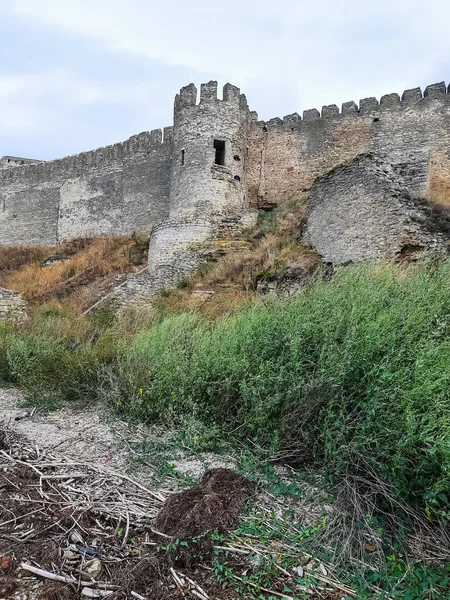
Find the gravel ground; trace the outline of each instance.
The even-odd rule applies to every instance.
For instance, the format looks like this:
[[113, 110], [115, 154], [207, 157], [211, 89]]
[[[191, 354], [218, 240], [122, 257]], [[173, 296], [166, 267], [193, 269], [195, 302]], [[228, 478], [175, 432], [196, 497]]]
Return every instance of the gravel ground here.
[[90, 460], [100, 464], [110, 464], [114, 467], [122, 468], [126, 459], [123, 442], [117, 432], [125, 434], [128, 428], [126, 424], [115, 419], [113, 425], [97, 408], [75, 412], [69, 409], [63, 409], [47, 414], [33, 413], [32, 409], [21, 407], [21, 393], [15, 389], [0, 389], [0, 420], [44, 451], [59, 454], [75, 459]]

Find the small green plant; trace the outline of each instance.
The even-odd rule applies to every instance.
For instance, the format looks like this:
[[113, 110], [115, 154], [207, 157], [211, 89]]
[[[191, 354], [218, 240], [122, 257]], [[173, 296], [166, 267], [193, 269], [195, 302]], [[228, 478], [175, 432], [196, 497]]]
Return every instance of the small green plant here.
[[167, 544], [159, 546], [156, 547], [156, 551], [159, 552], [169, 552], [176, 551], [180, 548], [189, 548], [189, 541], [185, 540], [176, 539], [171, 542]]

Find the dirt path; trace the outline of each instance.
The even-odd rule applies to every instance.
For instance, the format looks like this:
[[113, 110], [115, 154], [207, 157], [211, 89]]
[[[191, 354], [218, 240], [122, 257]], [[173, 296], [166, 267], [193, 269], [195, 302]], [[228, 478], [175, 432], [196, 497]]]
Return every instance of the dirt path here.
[[[131, 425], [118, 419], [97, 405], [91, 409], [74, 411], [67, 407], [54, 412], [42, 414], [22, 406], [22, 397], [19, 390], [12, 388], [0, 389], [0, 422], [27, 439], [31, 444], [36, 446], [41, 450], [52, 455], [106, 466], [123, 471], [132, 470], [134, 476], [147, 481], [153, 476], [155, 469], [142, 461], [138, 461], [139, 454], [133, 450], [133, 446], [146, 445], [160, 441], [155, 433], [142, 426]], [[220, 467], [235, 468], [236, 462], [233, 458], [205, 452], [201, 457], [191, 455], [181, 448], [168, 457], [173, 465], [174, 472], [196, 478], [201, 477], [207, 469]]]
[[95, 408], [76, 412], [66, 408], [47, 414], [40, 414], [24, 408], [21, 404], [22, 397], [19, 391], [15, 389], [0, 389], [0, 421], [16, 432], [26, 437], [32, 445], [36, 445], [43, 451], [85, 461], [90, 461], [118, 468], [123, 468], [127, 459], [127, 451], [124, 443], [120, 436], [130, 435], [128, 425], [116, 419], [113, 422]]

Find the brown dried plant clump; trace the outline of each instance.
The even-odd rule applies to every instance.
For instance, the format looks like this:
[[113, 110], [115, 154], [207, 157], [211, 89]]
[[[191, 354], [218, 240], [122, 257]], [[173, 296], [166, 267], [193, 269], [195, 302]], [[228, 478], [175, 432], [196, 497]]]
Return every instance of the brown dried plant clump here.
[[180, 539], [190, 538], [217, 529], [222, 532], [232, 529], [236, 524], [245, 504], [255, 493], [255, 485], [247, 479], [235, 473], [230, 469], [216, 468], [207, 472], [196, 487], [173, 494], [166, 499], [156, 519], [155, 526], [162, 533]]
[[81, 312], [95, 300], [97, 296], [109, 288], [114, 282], [116, 276], [139, 269], [146, 263], [148, 238], [135, 236], [105, 236], [96, 238], [76, 239], [65, 242], [56, 247], [0, 247], [0, 286], [19, 291], [25, 300], [36, 306], [54, 302], [66, 305], [75, 312]]

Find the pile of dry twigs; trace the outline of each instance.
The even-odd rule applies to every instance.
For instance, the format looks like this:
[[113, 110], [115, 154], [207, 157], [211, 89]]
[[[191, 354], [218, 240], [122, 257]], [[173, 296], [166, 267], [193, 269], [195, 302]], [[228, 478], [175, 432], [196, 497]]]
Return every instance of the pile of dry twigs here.
[[157, 491], [150, 489], [132, 477], [89, 462], [65, 460], [27, 444], [26, 440], [3, 428], [0, 432], [0, 545], [1, 571], [0, 598], [24, 597], [24, 590], [28, 589], [28, 596], [40, 599], [61, 598], [146, 598], [150, 589], [154, 597], [178, 596], [180, 581], [193, 596], [208, 598], [207, 594], [189, 578], [177, 574], [167, 561], [156, 559], [153, 551], [171, 537], [155, 531], [152, 525], [168, 491]]

